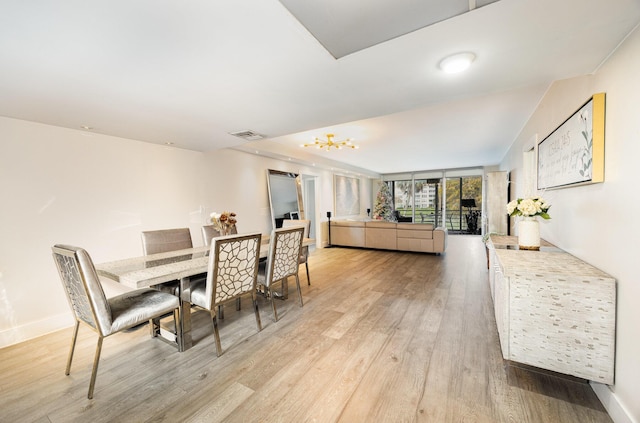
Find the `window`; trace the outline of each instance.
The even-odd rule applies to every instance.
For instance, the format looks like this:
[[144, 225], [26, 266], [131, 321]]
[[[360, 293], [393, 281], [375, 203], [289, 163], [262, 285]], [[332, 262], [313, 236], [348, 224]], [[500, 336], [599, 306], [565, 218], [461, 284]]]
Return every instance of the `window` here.
[[399, 222], [431, 223], [438, 227], [447, 227], [451, 233], [460, 233], [481, 234], [482, 197], [483, 171], [479, 169], [464, 169], [445, 172], [439, 171], [411, 174], [386, 175], [384, 179], [391, 189], [394, 210], [393, 214]]
[[398, 222], [407, 222], [432, 223], [439, 227], [442, 223], [442, 199], [441, 178], [430, 178], [432, 179], [398, 180], [389, 181], [393, 199], [394, 214]]
[[482, 176], [470, 176], [468, 177], [459, 177], [447, 178], [447, 200], [446, 204], [447, 216], [447, 228], [454, 233], [464, 233], [479, 234], [481, 229], [480, 224], [480, 220], [482, 201]]

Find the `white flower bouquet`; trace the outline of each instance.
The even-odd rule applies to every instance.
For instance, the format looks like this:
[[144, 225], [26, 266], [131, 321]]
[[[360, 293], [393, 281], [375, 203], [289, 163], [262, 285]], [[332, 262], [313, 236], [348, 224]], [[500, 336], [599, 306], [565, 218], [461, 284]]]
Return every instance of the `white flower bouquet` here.
[[541, 197], [524, 198], [520, 198], [512, 201], [507, 204], [507, 213], [512, 217], [520, 216], [527, 217], [534, 217], [539, 216], [546, 220], [551, 218], [548, 211], [551, 206]]

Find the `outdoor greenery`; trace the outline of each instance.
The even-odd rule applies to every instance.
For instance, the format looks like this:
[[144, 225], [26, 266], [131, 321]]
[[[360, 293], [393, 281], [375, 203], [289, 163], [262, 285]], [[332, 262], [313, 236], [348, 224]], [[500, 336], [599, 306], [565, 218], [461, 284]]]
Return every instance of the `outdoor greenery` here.
[[[415, 192], [412, 180], [405, 180], [393, 181], [393, 193], [395, 209], [402, 217], [410, 217], [414, 216], [413, 202], [416, 204], [414, 221], [420, 223], [432, 223], [438, 226], [446, 225], [450, 230], [468, 232], [479, 233], [479, 221], [481, 213], [482, 199], [482, 177], [477, 175], [472, 177], [446, 178], [446, 198], [447, 222], [442, 221], [443, 208], [442, 203], [442, 184], [440, 180], [433, 182], [433, 180], [415, 180]], [[435, 190], [437, 196], [430, 207], [422, 207], [418, 205], [419, 201], [415, 201], [413, 197], [427, 189]], [[476, 207], [472, 210], [461, 206], [461, 199], [475, 199]]]

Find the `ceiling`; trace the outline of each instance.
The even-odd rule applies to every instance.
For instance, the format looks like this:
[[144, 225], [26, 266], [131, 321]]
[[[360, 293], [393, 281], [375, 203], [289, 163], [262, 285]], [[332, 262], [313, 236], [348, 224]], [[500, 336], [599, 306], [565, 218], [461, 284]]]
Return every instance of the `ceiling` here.
[[[373, 174], [498, 164], [553, 81], [593, 73], [640, 21], [640, 0], [521, 0], [475, 1], [364, 0], [311, 2], [299, 0], [194, 0], [187, 2], [156, 0], [89, 2], [82, 0], [36, 0], [25, 2], [4, 0], [0, 2], [0, 115], [75, 129], [90, 127], [87, 131], [206, 152], [228, 147], [320, 165], [335, 164], [343, 169]], [[327, 152], [302, 148], [298, 145], [331, 132], [339, 139], [355, 137], [361, 149]], [[467, 73], [444, 75], [436, 66], [443, 57], [462, 51], [474, 52], [476, 59]], [[229, 134], [247, 129], [263, 135], [265, 139], [249, 142]], [[330, 37], [349, 27], [360, 30]], [[331, 24], [330, 31], [320, 31], [323, 22]], [[454, 2], [463, 9], [448, 10]]]
[[336, 59], [398, 37], [447, 19], [457, 16], [499, 0], [408, 0], [400, 1], [378, 0], [367, 0], [366, 4], [359, 1], [327, 0], [311, 2], [307, 0], [279, 0]]

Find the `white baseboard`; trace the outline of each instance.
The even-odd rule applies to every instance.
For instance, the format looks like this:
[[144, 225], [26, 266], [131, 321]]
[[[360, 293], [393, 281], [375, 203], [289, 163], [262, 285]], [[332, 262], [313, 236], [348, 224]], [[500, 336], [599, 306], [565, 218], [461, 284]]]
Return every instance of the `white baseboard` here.
[[0, 332], [0, 348], [2, 348], [22, 342], [45, 335], [49, 333], [73, 326], [74, 320], [71, 311], [42, 320], [11, 328]]
[[611, 390], [607, 385], [594, 382], [589, 382], [592, 388], [612, 419], [616, 423], [639, 423], [635, 420], [634, 420], [623, 406], [618, 400], [617, 396]]

